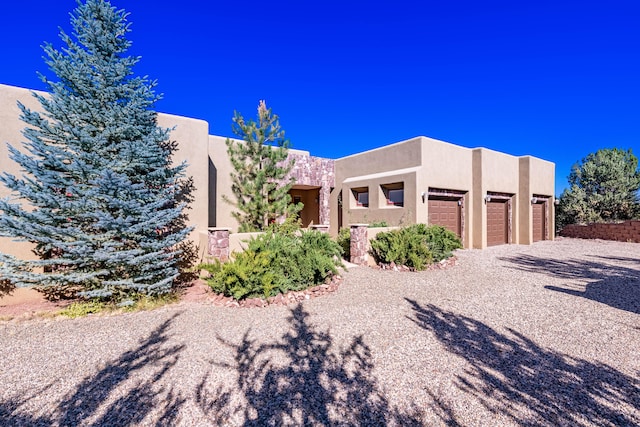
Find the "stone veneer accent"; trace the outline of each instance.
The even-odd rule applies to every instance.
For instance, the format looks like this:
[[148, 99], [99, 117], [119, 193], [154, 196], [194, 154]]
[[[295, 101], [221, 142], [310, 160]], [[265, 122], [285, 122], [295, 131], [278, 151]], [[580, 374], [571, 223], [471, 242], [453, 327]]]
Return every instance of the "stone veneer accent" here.
[[357, 265], [368, 265], [368, 224], [350, 224], [350, 262]]
[[225, 262], [229, 260], [230, 253], [229, 234], [231, 229], [225, 228], [208, 228], [208, 255], [222, 262]]
[[620, 223], [596, 223], [585, 225], [578, 225], [574, 224], [565, 226], [560, 232], [560, 236], [567, 237], [589, 239], [598, 239], [640, 243], [640, 220], [633, 220]]
[[311, 156], [305, 153], [289, 152], [288, 158], [294, 160], [294, 166], [286, 180], [293, 176], [296, 185], [304, 185], [320, 187], [319, 196], [319, 224], [329, 224], [330, 220], [330, 194], [331, 188], [335, 187], [335, 160]]

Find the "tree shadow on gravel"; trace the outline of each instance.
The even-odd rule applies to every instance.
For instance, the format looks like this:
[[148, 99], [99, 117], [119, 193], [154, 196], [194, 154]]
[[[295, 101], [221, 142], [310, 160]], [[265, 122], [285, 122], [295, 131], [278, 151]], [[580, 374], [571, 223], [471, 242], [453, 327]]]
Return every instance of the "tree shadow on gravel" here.
[[[457, 377], [456, 385], [461, 390], [476, 397], [493, 414], [504, 414], [520, 425], [552, 426], [567, 425], [631, 426], [640, 424], [640, 381], [605, 364], [576, 358], [543, 348], [516, 331], [509, 329], [507, 334], [502, 334], [483, 323], [468, 317], [443, 310], [431, 304], [423, 306], [407, 298], [414, 311], [413, 322], [436, 337], [448, 351], [466, 360], [471, 366], [464, 374]], [[455, 414], [450, 410], [440, 412], [440, 417], [449, 425], [456, 425]]]
[[[171, 390], [162, 390], [153, 384], [162, 379], [172, 366], [176, 364], [184, 345], [166, 345], [169, 339], [168, 330], [178, 313], [158, 327], [135, 349], [124, 353], [117, 359], [110, 362], [97, 373], [82, 380], [73, 391], [66, 395], [59, 404], [55, 413], [38, 417], [33, 416], [20, 407], [34, 400], [42, 400], [49, 390], [57, 386], [53, 383], [35, 393], [25, 393], [10, 400], [0, 402], [0, 426], [48, 426], [52, 425], [71, 426], [127, 426], [140, 425], [154, 408], [163, 407], [162, 414], [156, 418], [160, 420], [156, 425], [174, 425], [178, 409], [186, 400]], [[144, 373], [138, 372], [144, 368]]]
[[564, 260], [541, 258], [528, 255], [499, 258], [502, 260], [514, 264], [516, 269], [532, 273], [542, 274], [557, 278], [572, 280], [581, 280], [585, 284], [568, 284], [562, 287], [549, 285], [544, 287], [547, 289], [593, 300], [616, 308], [634, 313], [640, 314], [640, 259], [620, 257], [590, 256], [594, 261], [578, 259]]
[[[218, 338], [221, 343], [233, 351], [235, 361], [233, 365], [214, 364], [211, 373], [204, 378], [196, 392], [196, 399], [200, 407], [213, 424], [240, 424], [246, 426], [277, 425], [386, 425], [393, 424], [407, 426], [422, 425], [415, 409], [411, 414], [392, 408], [379, 387], [372, 373], [374, 366], [371, 360], [371, 351], [361, 336], [355, 337], [348, 347], [335, 350], [330, 333], [309, 325], [309, 314], [299, 304], [288, 319], [291, 327], [277, 342], [261, 343], [249, 338], [249, 330], [245, 333], [241, 342], [237, 345]], [[216, 385], [212, 374], [221, 367], [234, 370], [237, 374], [236, 387]]]

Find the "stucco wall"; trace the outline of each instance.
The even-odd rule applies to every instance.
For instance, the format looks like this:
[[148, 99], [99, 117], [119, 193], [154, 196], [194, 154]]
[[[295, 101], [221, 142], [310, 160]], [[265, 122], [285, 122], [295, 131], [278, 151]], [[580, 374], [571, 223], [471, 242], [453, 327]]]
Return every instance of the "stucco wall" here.
[[[200, 120], [165, 114], [158, 114], [158, 125], [165, 127], [176, 128], [170, 133], [170, 138], [178, 142], [178, 150], [173, 158], [176, 163], [184, 161], [188, 163], [187, 174], [193, 176], [195, 189], [193, 194], [194, 200], [189, 211], [189, 223], [196, 228], [189, 237], [197, 244], [201, 244], [201, 232], [207, 228], [207, 200], [208, 196], [207, 155], [208, 123]], [[35, 111], [42, 111], [40, 104], [33, 97], [30, 90], [6, 85], [0, 85], [0, 152], [0, 171], [20, 176], [20, 167], [8, 157], [7, 143], [22, 150], [22, 143], [27, 140], [22, 136], [21, 132], [25, 125], [19, 118], [20, 111], [17, 106], [17, 100]], [[5, 252], [26, 259], [33, 259], [32, 245], [28, 243], [17, 243], [8, 238], [0, 238], [0, 248]], [[10, 196], [8, 190], [0, 184], [0, 197]]]
[[[368, 223], [376, 221], [386, 221], [391, 225], [416, 223], [420, 200], [417, 175], [422, 162], [423, 138], [419, 137], [335, 160], [335, 188], [330, 197], [330, 234], [336, 235], [340, 226], [345, 227], [352, 223]], [[404, 186], [404, 207], [388, 206], [384, 203], [381, 185], [394, 183], [403, 182]], [[369, 208], [358, 207], [353, 204], [352, 188], [369, 187]], [[340, 193], [342, 198], [342, 205], [339, 201]], [[340, 215], [343, 220], [340, 225]]]
[[[20, 169], [19, 165], [9, 158], [7, 144], [9, 144], [23, 152], [22, 141], [27, 140], [22, 136], [21, 132], [25, 125], [19, 118], [21, 113], [17, 105], [18, 100], [31, 109], [37, 110], [40, 105], [31, 94], [29, 90], [12, 86], [0, 85], [0, 172], [20, 176]], [[35, 257], [31, 251], [33, 247], [30, 243], [22, 242], [15, 242], [8, 238], [0, 238], [0, 247], [3, 252], [18, 256], [24, 259], [34, 259]], [[11, 195], [9, 191], [4, 186], [0, 184], [0, 197], [4, 198]]]
[[519, 222], [521, 225], [519, 235], [519, 243], [524, 244], [529, 244], [533, 243], [533, 226], [532, 215], [533, 205], [532, 200], [533, 198], [544, 200], [546, 213], [546, 227], [545, 238], [549, 240], [554, 239], [555, 221], [555, 206], [554, 202], [555, 174], [555, 165], [551, 162], [530, 156], [523, 156], [519, 158], [520, 169], [519, 178]]
[[422, 169], [427, 187], [421, 189], [426, 191], [429, 187], [465, 191], [470, 191], [473, 179], [472, 168], [472, 150], [467, 148], [429, 138], [423, 137], [422, 162]]
[[227, 153], [226, 141], [225, 137], [209, 135], [208, 140], [209, 184], [209, 227], [228, 227], [233, 232], [237, 231], [239, 225], [232, 215], [234, 209], [232, 205], [222, 200], [226, 196], [231, 200], [235, 200], [231, 188], [231, 181], [230, 174], [233, 169]]
[[[428, 196], [430, 190], [446, 190], [464, 193], [463, 214], [464, 225], [462, 239], [466, 248], [472, 245], [474, 229], [470, 213], [473, 208], [473, 153], [470, 149], [430, 138], [422, 137], [423, 148], [422, 153], [422, 166], [418, 179], [417, 222], [428, 223]], [[424, 191], [425, 195], [424, 201], [421, 196]]]
[[420, 166], [422, 159], [421, 153], [422, 147], [422, 138], [418, 137], [405, 141], [393, 144], [380, 148], [345, 157], [335, 160], [335, 165], [336, 183], [339, 183], [350, 177], [374, 174]]
[[[416, 182], [417, 167], [408, 169], [401, 169], [391, 172], [385, 172], [377, 174], [353, 177], [345, 179], [342, 183], [342, 208], [344, 218], [348, 218], [349, 223], [369, 223], [385, 221], [391, 226], [416, 223], [417, 199], [418, 201]], [[402, 183], [404, 191], [404, 206], [398, 206], [388, 205], [384, 192], [383, 185]], [[369, 195], [369, 207], [362, 207], [357, 205], [353, 189], [361, 188], [368, 187]]]
[[473, 178], [474, 182], [473, 189], [473, 205], [471, 213], [473, 230], [472, 248], [485, 248], [487, 244], [487, 235], [486, 231], [487, 217], [485, 198], [488, 193], [499, 193], [513, 195], [511, 202], [511, 230], [510, 235], [511, 243], [518, 243], [519, 230], [518, 211], [519, 183], [519, 158], [514, 156], [484, 148], [475, 148], [473, 152]]
[[158, 116], [158, 124], [163, 127], [174, 128], [170, 134], [170, 139], [178, 142], [178, 149], [174, 156], [174, 163], [188, 162], [187, 175], [193, 178], [194, 188], [193, 199], [187, 212], [189, 216], [189, 224], [195, 227], [189, 238], [199, 244], [199, 232], [207, 230], [208, 224], [208, 169], [207, 158], [208, 125], [206, 121], [161, 113]]
[[[546, 197], [550, 212], [548, 230], [553, 230], [553, 203], [554, 163], [528, 156], [518, 157], [484, 148], [471, 149], [424, 137], [409, 140], [336, 160], [336, 189], [332, 195], [331, 234], [338, 233], [339, 212], [342, 212], [342, 226], [384, 220], [393, 225], [417, 222], [428, 223], [428, 191], [455, 193], [462, 198], [463, 212], [463, 240], [466, 247], [483, 248], [487, 246], [486, 224], [487, 220], [485, 196], [492, 194], [509, 200], [509, 242], [514, 243], [530, 243], [532, 239], [532, 213], [531, 200], [533, 196]], [[403, 208], [383, 206], [380, 185], [401, 181], [404, 183], [405, 195]], [[369, 188], [369, 207], [356, 206], [353, 188]], [[343, 203], [341, 209], [337, 200], [341, 191]], [[552, 239], [554, 235], [549, 231], [547, 238]]]

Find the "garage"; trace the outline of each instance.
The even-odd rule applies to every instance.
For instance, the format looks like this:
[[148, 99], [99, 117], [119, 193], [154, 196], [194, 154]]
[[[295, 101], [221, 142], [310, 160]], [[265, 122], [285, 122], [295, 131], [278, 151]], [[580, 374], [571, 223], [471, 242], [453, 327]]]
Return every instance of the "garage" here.
[[546, 203], [542, 202], [532, 204], [533, 234], [533, 242], [545, 240], [545, 232], [546, 226], [545, 222], [546, 218]]
[[428, 201], [428, 221], [430, 225], [440, 225], [455, 233], [460, 238], [462, 238], [462, 224], [460, 199], [456, 198], [442, 198], [430, 197]]
[[508, 222], [508, 200], [494, 199], [486, 202], [487, 212], [487, 246], [492, 246], [505, 244], [509, 243]]

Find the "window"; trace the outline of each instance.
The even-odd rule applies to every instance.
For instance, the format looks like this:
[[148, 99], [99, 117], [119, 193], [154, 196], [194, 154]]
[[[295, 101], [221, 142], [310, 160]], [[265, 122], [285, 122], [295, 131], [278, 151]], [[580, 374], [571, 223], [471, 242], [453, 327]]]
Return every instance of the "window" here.
[[352, 189], [353, 194], [355, 198], [356, 206], [361, 207], [368, 207], [369, 205], [369, 195], [368, 188], [364, 187], [365, 188], [356, 188]]
[[397, 206], [401, 207], [404, 206], [404, 186], [402, 182], [399, 183], [387, 184], [381, 186], [384, 195], [388, 206]]

